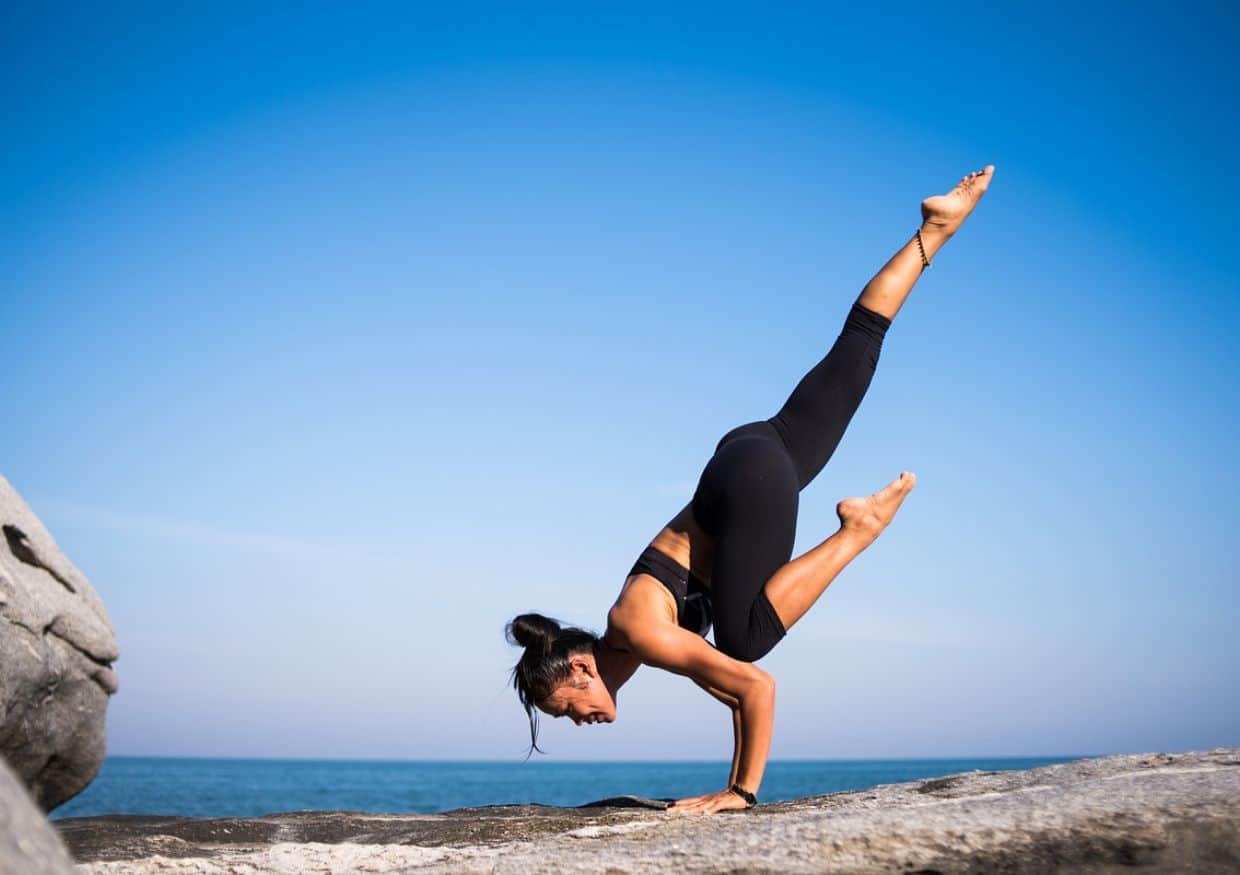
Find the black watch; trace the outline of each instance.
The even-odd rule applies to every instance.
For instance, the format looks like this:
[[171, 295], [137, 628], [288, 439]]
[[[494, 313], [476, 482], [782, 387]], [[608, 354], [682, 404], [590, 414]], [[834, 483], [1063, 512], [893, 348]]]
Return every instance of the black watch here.
[[737, 783], [733, 783], [729, 789], [746, 801], [748, 807], [754, 807], [757, 803], [757, 799], [756, 795], [742, 788]]

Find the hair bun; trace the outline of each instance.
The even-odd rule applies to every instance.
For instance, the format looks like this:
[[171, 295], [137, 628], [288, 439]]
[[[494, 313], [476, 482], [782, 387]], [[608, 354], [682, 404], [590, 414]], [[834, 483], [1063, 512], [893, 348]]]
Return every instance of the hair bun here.
[[557, 621], [536, 613], [528, 613], [516, 617], [507, 625], [507, 639], [512, 643], [520, 645], [539, 654], [544, 654], [550, 651], [552, 645], [562, 628]]
[[537, 724], [536, 715], [541, 705], [561, 684], [572, 679], [575, 671], [570, 659], [575, 655], [594, 653], [601, 639], [591, 631], [573, 626], [564, 626], [558, 621], [536, 613], [526, 613], [516, 617], [504, 627], [508, 642], [525, 648], [513, 668], [511, 677], [513, 686], [530, 720], [531, 751], [543, 752], [537, 746]]

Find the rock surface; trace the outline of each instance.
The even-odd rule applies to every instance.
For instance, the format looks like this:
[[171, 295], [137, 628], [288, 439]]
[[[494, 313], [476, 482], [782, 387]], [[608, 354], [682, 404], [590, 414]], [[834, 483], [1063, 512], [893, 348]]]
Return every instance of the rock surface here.
[[47, 821], [30, 796], [26, 788], [0, 757], [0, 873], [19, 875], [74, 875], [73, 863], [57, 832]]
[[105, 715], [109, 696], [117, 690], [118, 680], [112, 665], [119, 655], [115, 636], [102, 601], [81, 572], [65, 557], [40, 521], [8, 482], [0, 476], [0, 732], [0, 753], [31, 791], [37, 803], [47, 812], [81, 791], [97, 774], [105, 755]]
[[671, 814], [623, 797], [572, 809], [527, 805], [463, 809], [438, 815], [299, 812], [238, 819], [126, 816], [67, 819], [54, 822], [85, 873], [187, 873], [472, 872], [539, 873], [548, 871], [629, 873], [678, 871], [687, 872], [1116, 872], [1140, 867], [1155, 871], [1240, 872], [1240, 748], [1205, 752], [1112, 756], [1013, 772], [977, 772], [762, 805], [749, 810], [705, 816]]

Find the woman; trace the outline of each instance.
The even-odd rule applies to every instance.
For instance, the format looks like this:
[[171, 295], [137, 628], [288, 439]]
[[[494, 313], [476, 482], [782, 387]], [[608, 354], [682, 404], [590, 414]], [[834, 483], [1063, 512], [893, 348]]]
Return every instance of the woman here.
[[[740, 426], [723, 435], [703, 471], [691, 501], [656, 535], [634, 565], [609, 613], [602, 638], [533, 613], [517, 616], [507, 627], [509, 640], [526, 648], [513, 673], [513, 682], [531, 723], [532, 748], [537, 750], [535, 709], [582, 724], [615, 721], [617, 692], [642, 663], [685, 675], [732, 709], [735, 749], [727, 790], [676, 801], [668, 810], [707, 813], [753, 806], [762, 779], [772, 735], [775, 680], [754, 665], [804, 615], [843, 568], [880, 535], [916, 482], [908, 471], [870, 497], [845, 499], [837, 504], [840, 529], [806, 554], [792, 560], [799, 493], [827, 463], [868, 388], [886, 331], [920, 275], [977, 204], [993, 179], [993, 164], [964, 177], [951, 192], [922, 201], [922, 226], [862, 290], [831, 350], [798, 384], [775, 416]], [[704, 640], [713, 622], [715, 647]]]

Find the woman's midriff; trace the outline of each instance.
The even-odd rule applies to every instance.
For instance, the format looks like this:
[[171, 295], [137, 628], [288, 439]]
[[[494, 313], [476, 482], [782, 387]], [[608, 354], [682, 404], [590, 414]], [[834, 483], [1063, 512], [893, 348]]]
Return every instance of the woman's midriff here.
[[701, 530], [693, 516], [691, 506], [687, 506], [658, 533], [649, 545], [688, 569], [709, 589], [713, 561], [714, 541]]
[[[686, 507], [658, 533], [649, 545], [686, 568], [709, 589], [713, 555], [713, 540], [700, 529], [693, 517], [690, 505]], [[677, 605], [673, 595], [662, 582], [649, 574], [639, 573], [626, 579], [616, 604], [626, 601], [625, 595], [632, 585], [641, 583], [639, 588], [646, 594], [638, 598], [640, 602], [652, 597], [660, 604], [667, 619], [673, 624], [677, 624]]]

